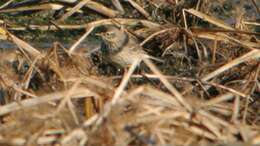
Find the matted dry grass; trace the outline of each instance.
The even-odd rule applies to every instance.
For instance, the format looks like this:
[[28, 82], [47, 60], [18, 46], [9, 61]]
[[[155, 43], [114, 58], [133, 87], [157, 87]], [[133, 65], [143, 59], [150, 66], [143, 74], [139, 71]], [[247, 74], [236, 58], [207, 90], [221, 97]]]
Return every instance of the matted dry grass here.
[[[1, 102], [0, 111], [0, 145], [6, 146], [11, 145], [82, 146], [86, 145], [97, 146], [130, 146], [134, 145], [139, 146], [165, 146], [169, 145], [192, 146], [224, 145], [228, 146], [239, 145], [243, 146], [260, 145], [260, 85], [259, 80], [260, 60], [260, 52], [259, 33], [256, 29], [259, 24], [254, 16], [240, 10], [245, 4], [230, 3], [234, 9], [226, 20], [213, 8], [223, 8], [231, 1], [199, 1], [195, 2], [166, 0], [136, 1], [121, 2], [117, 0], [109, 2], [82, 0], [70, 10], [50, 25], [29, 24], [25, 27], [4, 23], [0, 29], [1, 39], [6, 39], [16, 45], [18, 49], [4, 49], [0, 54], [0, 98]], [[101, 26], [110, 24], [122, 26], [141, 39], [140, 44], [150, 54], [163, 59], [163, 63], [154, 63], [149, 60], [143, 60], [139, 71], [135, 71], [140, 62], [136, 61], [124, 74], [116, 69], [106, 70], [107, 62], [103, 65], [99, 52], [94, 52], [94, 56], [87, 52], [87, 48], [78, 48], [79, 44]], [[53, 47], [47, 50], [37, 49], [15, 34], [26, 29], [44, 31], [66, 29], [86, 29], [85, 33], [75, 41], [71, 47], [67, 48], [63, 47], [62, 43], [54, 42]], [[64, 21], [80, 10], [85, 7], [108, 18], [101, 17], [83, 24], [68, 24]], [[58, 10], [62, 5], [49, 3], [35, 7], [24, 7], [17, 9], [1, 9], [0, 13], [8, 13], [33, 9]], [[252, 0], [250, 4], [255, 10], [255, 14], [259, 13], [256, 1]], [[129, 8], [133, 13], [129, 14]], [[233, 23], [233, 15], [236, 21]]]

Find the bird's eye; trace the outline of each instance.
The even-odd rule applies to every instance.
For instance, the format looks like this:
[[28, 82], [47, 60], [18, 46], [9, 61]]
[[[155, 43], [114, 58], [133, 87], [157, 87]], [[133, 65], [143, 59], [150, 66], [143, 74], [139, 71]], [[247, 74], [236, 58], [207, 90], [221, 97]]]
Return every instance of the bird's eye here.
[[106, 35], [108, 37], [114, 37], [115, 35], [115, 33], [113, 32], [106, 32], [105, 36]]

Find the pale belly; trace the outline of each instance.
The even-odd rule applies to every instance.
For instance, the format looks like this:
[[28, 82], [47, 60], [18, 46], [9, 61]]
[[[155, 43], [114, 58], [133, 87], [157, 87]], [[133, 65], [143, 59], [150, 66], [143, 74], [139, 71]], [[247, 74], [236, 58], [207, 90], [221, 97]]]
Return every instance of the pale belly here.
[[121, 66], [122, 67], [127, 67], [131, 65], [132, 65], [133, 61], [134, 63], [136, 59], [137, 60], [141, 61], [142, 59], [143, 54], [142, 53], [144, 52], [138, 52], [140, 51], [136, 52], [122, 51], [120, 52], [115, 55], [111, 55], [110, 57], [111, 61]]

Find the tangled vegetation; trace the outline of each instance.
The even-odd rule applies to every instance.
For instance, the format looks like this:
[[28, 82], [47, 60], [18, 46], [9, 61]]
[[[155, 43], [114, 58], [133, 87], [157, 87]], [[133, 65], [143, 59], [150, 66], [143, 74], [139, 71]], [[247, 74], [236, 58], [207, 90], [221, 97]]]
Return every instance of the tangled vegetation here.
[[[0, 145], [27, 146], [39, 145], [44, 146], [161, 146], [207, 146], [211, 145], [228, 146], [243, 146], [260, 145], [260, 84], [259, 80], [260, 64], [260, 29], [260, 3], [255, 0], [144, 0], [79, 0], [72, 3], [62, 0], [32, 0], [26, 1], [2, 0], [0, 10]], [[127, 68], [122, 68], [107, 60], [102, 52], [103, 42], [96, 34], [101, 33], [106, 25], [112, 25], [122, 28], [138, 40], [139, 44], [149, 55], [162, 60], [158, 62], [144, 58], [140, 64], [134, 63]]]

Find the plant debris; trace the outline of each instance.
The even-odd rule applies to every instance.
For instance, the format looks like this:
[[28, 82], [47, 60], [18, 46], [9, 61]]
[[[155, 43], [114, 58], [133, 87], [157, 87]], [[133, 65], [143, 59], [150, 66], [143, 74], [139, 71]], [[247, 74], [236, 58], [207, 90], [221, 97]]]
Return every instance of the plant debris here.
[[[260, 59], [259, 2], [255, 0], [244, 1], [236, 0], [221, 0], [211, 1], [189, 0], [129, 0], [125, 1], [113, 0], [85, 0], [77, 1], [59, 0], [55, 1], [47, 0], [2, 0], [0, 8], [0, 121], [0, 145], [7, 146], [30, 146], [34, 145], [55, 146], [154, 146], [207, 146], [211, 145], [220, 146], [243, 146], [260, 145]], [[159, 62], [144, 58], [139, 62], [135, 61], [128, 67], [121, 67], [107, 60], [103, 51], [105, 47], [103, 40], [98, 37], [109, 24], [122, 29], [138, 41], [138, 47], [142, 47], [147, 54], [163, 61]]]

